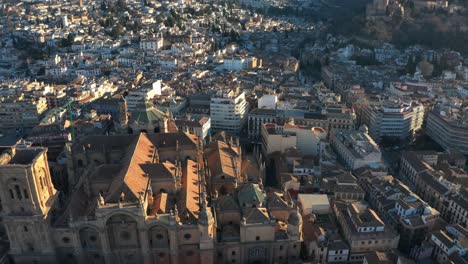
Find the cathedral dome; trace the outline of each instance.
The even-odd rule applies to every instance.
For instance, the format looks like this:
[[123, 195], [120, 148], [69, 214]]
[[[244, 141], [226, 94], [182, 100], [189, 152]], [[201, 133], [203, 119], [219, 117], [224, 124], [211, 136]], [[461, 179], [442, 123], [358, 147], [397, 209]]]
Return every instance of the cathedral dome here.
[[297, 226], [301, 224], [302, 224], [302, 217], [299, 212], [300, 211], [296, 210], [292, 212], [291, 212], [288, 219], [288, 224], [294, 225]]

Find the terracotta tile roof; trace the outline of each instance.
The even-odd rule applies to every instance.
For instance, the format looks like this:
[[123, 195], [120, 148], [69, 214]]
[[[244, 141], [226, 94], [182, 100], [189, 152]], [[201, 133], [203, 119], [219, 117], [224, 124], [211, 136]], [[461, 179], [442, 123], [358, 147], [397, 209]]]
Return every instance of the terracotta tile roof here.
[[165, 161], [161, 163], [141, 164], [140, 165], [141, 169], [151, 178], [152, 182], [155, 181], [168, 180], [172, 180], [175, 178], [176, 174], [176, 168], [174, 164], [169, 161]]
[[182, 196], [179, 202], [178, 206], [180, 211], [189, 210], [193, 214], [195, 218], [198, 218], [199, 210], [199, 194], [198, 171], [198, 167], [196, 162], [191, 160], [187, 160], [183, 167], [182, 184]]
[[176, 145], [178, 141], [179, 146], [185, 146], [189, 145], [193, 146], [197, 146], [198, 142], [198, 140], [197, 136], [189, 134], [190, 133], [181, 132], [177, 132], [179, 133], [165, 133], [151, 134], [147, 135], [147, 136], [152, 143], [159, 148], [172, 148], [176, 146]]
[[123, 167], [119, 164], [104, 164], [96, 167], [93, 173], [90, 178], [92, 184], [99, 183], [106, 183], [110, 184], [112, 181], [115, 175], [119, 173]]
[[113, 180], [106, 195], [106, 201], [111, 202], [117, 202], [123, 192], [125, 195], [125, 200], [130, 201], [137, 201], [141, 193], [145, 193], [147, 189], [149, 181], [149, 177], [145, 176], [145, 171], [141, 168], [140, 164], [149, 163], [153, 161], [154, 146], [144, 133], [141, 133], [133, 144], [130, 145], [126, 154], [122, 161], [123, 167], [119, 174]]
[[240, 167], [237, 160], [238, 158], [238, 153], [226, 143], [221, 141], [217, 141], [213, 148], [209, 148], [206, 152], [207, 160], [208, 165], [212, 175], [215, 176], [223, 175], [228, 176], [233, 178], [237, 178], [237, 171]]
[[260, 171], [258, 166], [256, 162], [249, 159], [244, 159], [242, 162], [241, 170], [241, 174], [247, 182], [248, 181], [254, 181], [258, 182], [259, 181]]
[[79, 140], [78, 143], [74, 144], [73, 147], [74, 150], [82, 150], [85, 146], [85, 148], [98, 149], [100, 150], [104, 148], [111, 148], [116, 147], [121, 148], [125, 148], [134, 142], [138, 135], [110, 135], [112, 136], [104, 135], [97, 135], [95, 136], [88, 136], [84, 138]]

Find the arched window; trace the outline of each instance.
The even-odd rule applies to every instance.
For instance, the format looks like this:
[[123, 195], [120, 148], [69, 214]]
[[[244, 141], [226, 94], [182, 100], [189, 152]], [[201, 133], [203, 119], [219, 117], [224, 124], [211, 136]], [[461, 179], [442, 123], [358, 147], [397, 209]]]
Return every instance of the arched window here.
[[108, 219], [106, 223], [111, 249], [126, 248], [140, 248], [140, 241], [138, 237], [137, 223], [134, 218], [124, 214], [119, 214], [113, 216]]
[[15, 199], [14, 194], [12, 189], [9, 189], [11, 199]]
[[25, 199], [29, 199], [29, 196], [27, 191], [25, 187], [23, 190], [23, 192]]
[[169, 236], [168, 232], [166, 228], [161, 226], [157, 226], [150, 228], [150, 229], [148, 233], [150, 242], [150, 246], [153, 248], [169, 248], [170, 243], [169, 240]]
[[16, 185], [14, 186], [17, 198], [20, 200], [22, 199], [22, 195], [20, 190], [19, 185]]
[[40, 180], [41, 189], [44, 189], [44, 183], [43, 178], [41, 175]]

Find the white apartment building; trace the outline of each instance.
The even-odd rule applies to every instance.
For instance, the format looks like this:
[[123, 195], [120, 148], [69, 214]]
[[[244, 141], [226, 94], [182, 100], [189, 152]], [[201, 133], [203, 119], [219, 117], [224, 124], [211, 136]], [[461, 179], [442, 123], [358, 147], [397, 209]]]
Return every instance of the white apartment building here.
[[161, 36], [157, 36], [157, 37], [153, 35], [153, 36], [148, 37], [141, 40], [139, 45], [140, 49], [147, 50], [160, 50], [163, 46], [163, 37]]
[[228, 70], [236, 71], [237, 70], [243, 70], [250, 67], [256, 67], [257, 65], [257, 59], [254, 57], [233, 57], [229, 58], [224, 58], [223, 60], [223, 64], [222, 68]]
[[336, 262], [338, 263], [343, 262], [347, 262], [348, 260], [349, 255], [350, 251], [348, 246], [345, 242], [341, 241], [332, 241], [328, 246], [328, 254], [327, 261], [328, 263], [332, 263]]
[[245, 124], [247, 120], [247, 116], [249, 108], [249, 104], [246, 100], [244, 92], [240, 92], [233, 90], [226, 92], [222, 91], [215, 96], [211, 98], [210, 104], [210, 108], [212, 127], [213, 131], [225, 131], [229, 133], [238, 134], [241, 130]]
[[468, 115], [464, 113], [462, 109], [456, 109], [455, 107], [442, 105], [436, 107], [428, 114], [427, 123], [427, 134], [435, 141], [446, 150], [457, 150], [466, 155], [468, 155]]
[[153, 82], [151, 86], [146, 86], [130, 92], [129, 93], [126, 97], [127, 105], [129, 111], [133, 111], [137, 109], [139, 105], [143, 104], [147, 101], [153, 98], [157, 95], [161, 95], [161, 80], [156, 80], [158, 81]]
[[46, 69], [46, 73], [44, 73], [48, 76], [51, 75], [55, 77], [62, 76], [66, 75], [68, 71], [68, 70], [67, 66], [63, 65], [64, 66], [51, 67], [47, 67]]
[[[433, 253], [434, 259], [436, 259], [438, 263], [449, 263], [454, 255], [463, 256], [468, 252], [468, 244], [466, 243], [468, 235], [468, 230], [459, 225], [449, 225], [443, 230], [439, 230], [431, 235], [430, 241], [435, 247]], [[451, 263], [457, 263], [456, 261]]]
[[13, 96], [9, 97], [2, 97], [0, 100], [0, 129], [10, 129], [27, 128], [31, 128], [39, 124], [42, 115], [47, 109], [47, 101], [45, 97], [35, 98], [26, 98], [22, 95], [18, 97]]
[[177, 68], [178, 64], [178, 62], [176, 58], [162, 58], [159, 60], [159, 64], [162, 66], [160, 67], [172, 69]]
[[377, 142], [379, 142], [384, 138], [390, 138], [405, 139], [412, 136], [415, 131], [421, 128], [424, 118], [424, 107], [420, 104], [413, 102], [406, 103], [399, 100], [383, 100], [380, 105], [369, 105], [363, 108], [363, 119], [368, 127], [370, 136]]

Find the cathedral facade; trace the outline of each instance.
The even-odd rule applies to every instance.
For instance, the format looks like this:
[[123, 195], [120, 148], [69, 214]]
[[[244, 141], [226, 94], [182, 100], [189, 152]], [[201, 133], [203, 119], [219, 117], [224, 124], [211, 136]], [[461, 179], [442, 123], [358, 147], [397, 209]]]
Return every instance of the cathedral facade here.
[[105, 136], [91, 136], [67, 145], [68, 189], [57, 191], [51, 178], [47, 160], [47, 148], [11, 148], [0, 155], [0, 171], [2, 211], [3, 222], [10, 241], [10, 256], [14, 263], [276, 263], [298, 262], [302, 239], [302, 219], [289, 195], [273, 191], [265, 192], [262, 185], [262, 166], [252, 166], [250, 162], [244, 161], [239, 143], [222, 137], [214, 138], [205, 146], [196, 136], [186, 133], [171, 133]]

